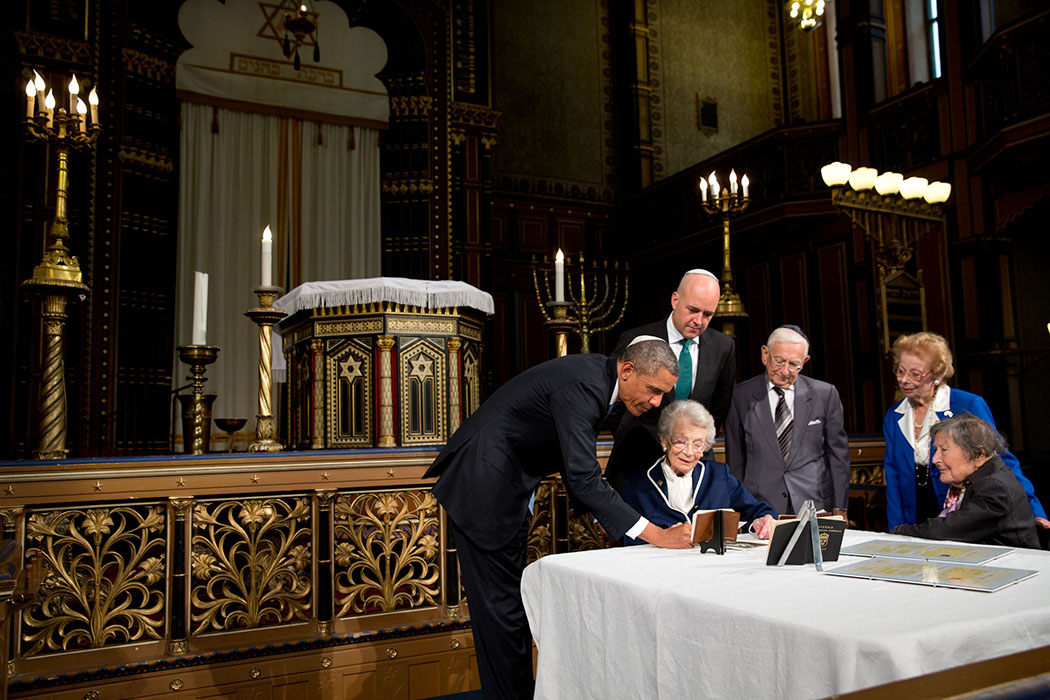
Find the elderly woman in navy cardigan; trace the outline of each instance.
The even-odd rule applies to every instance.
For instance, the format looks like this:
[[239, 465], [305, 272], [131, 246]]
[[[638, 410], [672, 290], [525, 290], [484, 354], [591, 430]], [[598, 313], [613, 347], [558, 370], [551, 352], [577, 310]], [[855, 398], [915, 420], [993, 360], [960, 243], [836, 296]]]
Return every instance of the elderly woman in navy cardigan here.
[[[946, 340], [941, 336], [927, 331], [899, 337], [892, 346], [897, 382], [904, 398], [887, 412], [883, 428], [886, 445], [884, 466], [886, 485], [888, 528], [892, 530], [901, 524], [917, 524], [939, 515], [943, 509], [949, 486], [938, 477], [934, 459], [937, 448], [930, 440], [931, 428], [941, 420], [966, 413], [972, 414], [995, 427], [994, 419], [986, 403], [980, 396], [946, 385], [954, 373], [953, 359]], [[1000, 456], [1004, 464], [1015, 476], [1027, 497], [1036, 525], [1050, 529], [1050, 523], [1030, 481], [1023, 475], [1017, 458], [1005, 449]]]
[[[635, 472], [626, 480], [623, 490], [624, 500], [652, 523], [664, 527], [691, 521], [696, 510], [730, 508], [741, 513], [741, 523], [750, 523], [750, 529], [761, 539], [769, 538], [777, 515], [768, 504], [755, 498], [730, 472], [726, 464], [708, 459], [702, 459], [704, 453], [715, 439], [714, 417], [699, 403], [688, 399], [672, 403], [662, 411], [657, 428], [664, 455], [647, 470]], [[625, 544], [639, 544], [643, 542], [626, 537]]]

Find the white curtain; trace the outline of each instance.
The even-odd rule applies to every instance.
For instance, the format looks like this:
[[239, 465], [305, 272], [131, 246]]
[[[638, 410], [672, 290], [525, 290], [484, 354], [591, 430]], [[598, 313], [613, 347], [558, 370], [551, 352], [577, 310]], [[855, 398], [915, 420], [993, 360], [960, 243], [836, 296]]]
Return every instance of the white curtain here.
[[[205, 392], [217, 394], [212, 416], [249, 419], [245, 431], [253, 431], [258, 407], [258, 328], [243, 312], [259, 303], [251, 289], [260, 284], [261, 231], [269, 224], [275, 233], [273, 283], [286, 288], [311, 280], [378, 276], [380, 272], [380, 181], [377, 131], [356, 127], [321, 124], [321, 146], [317, 145], [318, 123], [241, 112], [184, 101], [182, 109], [176, 310], [176, 343], [190, 343], [194, 271], [209, 273], [207, 341], [220, 347], [219, 359], [208, 368]], [[175, 355], [175, 387], [187, 383], [188, 368]], [[176, 434], [181, 434], [181, 421], [176, 421]], [[353, 149], [348, 149], [353, 128]]]

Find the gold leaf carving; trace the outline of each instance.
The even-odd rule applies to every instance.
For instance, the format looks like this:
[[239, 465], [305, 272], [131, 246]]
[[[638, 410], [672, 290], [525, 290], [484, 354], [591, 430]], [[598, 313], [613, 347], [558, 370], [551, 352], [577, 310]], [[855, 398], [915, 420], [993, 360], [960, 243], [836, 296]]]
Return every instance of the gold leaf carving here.
[[253, 628], [308, 619], [310, 615], [311, 573], [311, 530], [308, 526], [311, 512], [307, 498], [270, 498], [249, 500], [199, 503], [194, 508], [193, 525], [199, 532], [192, 539], [191, 572], [193, 585], [191, 592], [192, 618], [197, 634], [235, 629]]
[[394, 491], [378, 493], [344, 494], [335, 503], [335, 531], [337, 542], [335, 550], [337, 603], [340, 616], [435, 606], [439, 595], [438, 538], [437, 502], [429, 491]]
[[28, 557], [38, 556], [44, 565], [45, 578], [34, 604], [24, 611], [21, 641], [23, 657], [69, 650], [124, 644], [146, 639], [161, 639], [164, 629], [165, 581], [165, 508], [139, 505], [81, 510], [34, 511], [27, 520]]

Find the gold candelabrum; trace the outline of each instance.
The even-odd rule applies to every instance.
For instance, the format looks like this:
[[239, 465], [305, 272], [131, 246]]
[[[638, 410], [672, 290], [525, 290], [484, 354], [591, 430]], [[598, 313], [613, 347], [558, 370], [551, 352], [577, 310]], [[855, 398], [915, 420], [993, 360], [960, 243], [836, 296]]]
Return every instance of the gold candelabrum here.
[[176, 347], [181, 361], [190, 367], [191, 394], [178, 396], [182, 407], [184, 454], [203, 454], [209, 452], [211, 423], [211, 408], [216, 396], [212, 394], [205, 395], [203, 390], [207, 365], [214, 363], [220, 350], [219, 346], [190, 344]]
[[[619, 324], [623, 317], [629, 298], [628, 264], [593, 261], [588, 267], [582, 254], [575, 265], [571, 259], [563, 259], [560, 249], [553, 265], [546, 255], [541, 263], [533, 259], [533, 278], [535, 291], [546, 325], [555, 337], [556, 357], [567, 355], [567, 335], [570, 330], [581, 337], [581, 352], [590, 353], [589, 339], [592, 334], [605, 331]], [[551, 293], [551, 281], [554, 277], [555, 291]]]
[[47, 152], [55, 152], [57, 183], [55, 190], [55, 212], [44, 236], [45, 251], [31, 278], [23, 281], [22, 286], [30, 293], [39, 295], [42, 332], [44, 336], [42, 370], [39, 389], [37, 446], [33, 453], [36, 459], [58, 459], [66, 457], [67, 413], [64, 359], [64, 334], [68, 302], [85, 299], [90, 288], [84, 283], [78, 260], [65, 245], [70, 233], [67, 212], [70, 155], [73, 150], [89, 151], [95, 147], [99, 132], [97, 91], [93, 88], [89, 99], [91, 120], [88, 126], [88, 106], [79, 96], [81, 85], [74, 74], [68, 85], [68, 107], [58, 107], [52, 90], [39, 100], [47, 86], [36, 71], [26, 84], [26, 108], [24, 124], [28, 140], [46, 143]]
[[256, 441], [249, 446], [249, 452], [275, 452], [283, 450], [283, 445], [276, 441], [274, 417], [272, 410], [272, 327], [288, 314], [272, 305], [284, 288], [272, 286], [260, 286], [252, 289], [259, 299], [259, 306], [244, 313], [259, 326], [259, 346], [260, 350], [258, 366], [259, 372], [258, 409], [256, 433]]
[[712, 217], [720, 216], [722, 220], [723, 238], [723, 268], [720, 282], [721, 292], [716, 311], [716, 319], [722, 332], [731, 337], [735, 337], [737, 323], [748, 317], [741, 298], [735, 289], [732, 274], [730, 251], [730, 219], [746, 210], [750, 202], [749, 193], [750, 182], [746, 173], [738, 183], [735, 170], [731, 170], [728, 188], [721, 188], [714, 170], [707, 179], [701, 178], [698, 184], [702, 210]]

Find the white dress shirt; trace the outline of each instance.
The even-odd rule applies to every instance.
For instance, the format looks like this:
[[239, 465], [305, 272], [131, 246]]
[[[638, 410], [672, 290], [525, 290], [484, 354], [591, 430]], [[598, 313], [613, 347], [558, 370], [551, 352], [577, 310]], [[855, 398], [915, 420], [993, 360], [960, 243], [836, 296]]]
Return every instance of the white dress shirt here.
[[[669, 315], [666, 323], [668, 342], [677, 359], [681, 352], [684, 337], [675, 327]], [[689, 344], [689, 351], [692, 361], [692, 372], [690, 390], [690, 394], [695, 384], [698, 371], [699, 347], [699, 336]]]
[[[767, 378], [767, 386], [768, 398], [775, 427], [776, 425], [776, 409], [779, 399], [779, 395], [774, 389], [773, 383]], [[783, 389], [785, 401], [789, 414], [793, 418], [794, 395], [795, 387], [793, 383], [791, 386]]]
[[899, 404], [897, 411], [901, 416], [898, 420], [898, 424], [903, 434], [913, 449], [914, 458], [917, 465], [928, 465], [930, 461], [930, 430], [937, 421], [936, 414], [948, 411], [950, 407], [950, 389], [948, 385], [942, 384], [936, 390], [933, 400], [927, 410], [917, 440], [914, 433], [914, 411], [910, 401], [905, 400]]

